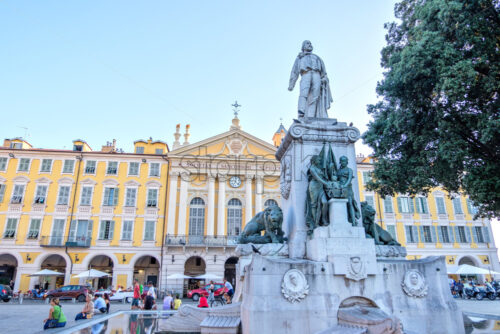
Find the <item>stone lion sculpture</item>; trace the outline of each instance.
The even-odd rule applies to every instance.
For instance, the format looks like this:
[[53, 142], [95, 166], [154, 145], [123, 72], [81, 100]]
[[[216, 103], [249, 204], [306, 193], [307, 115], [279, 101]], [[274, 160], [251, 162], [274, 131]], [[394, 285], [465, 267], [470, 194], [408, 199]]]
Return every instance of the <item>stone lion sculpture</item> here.
[[366, 236], [374, 239], [376, 245], [388, 245], [401, 246], [398, 242], [393, 239], [390, 233], [381, 228], [378, 224], [375, 223], [375, 217], [376, 211], [366, 201], [361, 203], [361, 208], [363, 220], [363, 226], [365, 230]]
[[[284, 237], [284, 233], [282, 229], [283, 215], [281, 208], [275, 205], [271, 205], [264, 210], [253, 217], [246, 225], [240, 236], [239, 241], [240, 244], [251, 243], [259, 244], [272, 243], [282, 243], [288, 239]], [[262, 231], [264, 231], [264, 235], [262, 235]]]

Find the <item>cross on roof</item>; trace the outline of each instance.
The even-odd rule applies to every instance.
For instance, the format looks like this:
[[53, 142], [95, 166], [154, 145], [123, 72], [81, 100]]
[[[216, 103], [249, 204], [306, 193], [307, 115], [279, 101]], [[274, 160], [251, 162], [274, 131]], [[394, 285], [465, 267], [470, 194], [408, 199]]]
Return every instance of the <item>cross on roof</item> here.
[[239, 110], [239, 107], [243, 106], [239, 104], [238, 103], [235, 99], [235, 103], [230, 106], [233, 106], [233, 111], [236, 118], [237, 118]]

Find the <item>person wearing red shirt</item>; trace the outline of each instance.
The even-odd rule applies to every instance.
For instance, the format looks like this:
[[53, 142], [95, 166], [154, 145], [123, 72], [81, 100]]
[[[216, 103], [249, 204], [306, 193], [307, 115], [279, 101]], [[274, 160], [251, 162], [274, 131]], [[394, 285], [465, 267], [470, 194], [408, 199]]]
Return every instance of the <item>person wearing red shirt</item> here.
[[208, 308], [209, 306], [207, 300], [208, 299], [204, 296], [201, 296], [199, 300], [199, 303], [197, 307], [200, 308]]
[[133, 299], [131, 308], [134, 309], [140, 309], [139, 302], [141, 298], [140, 291], [140, 287], [137, 279], [134, 279], [134, 288]]

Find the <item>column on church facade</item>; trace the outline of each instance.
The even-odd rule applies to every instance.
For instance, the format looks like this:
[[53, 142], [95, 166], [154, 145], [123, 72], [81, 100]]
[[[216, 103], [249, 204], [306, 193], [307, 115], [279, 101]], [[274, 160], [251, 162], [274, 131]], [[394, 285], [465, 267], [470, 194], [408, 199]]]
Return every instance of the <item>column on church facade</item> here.
[[250, 221], [253, 216], [252, 203], [253, 198], [252, 197], [252, 180], [253, 176], [251, 175], [247, 175], [245, 179], [245, 219], [244, 224], [245, 224]]
[[226, 177], [222, 175], [217, 176], [219, 180], [218, 203], [217, 228], [217, 235], [221, 236], [225, 235], [225, 218], [226, 212], [225, 208], [226, 206], [225, 199], [225, 195]]
[[169, 190], [168, 206], [167, 227], [167, 235], [173, 235], [175, 232], [175, 218], [176, 214], [177, 194], [177, 181], [179, 173], [175, 172], [172, 172], [169, 177], [170, 181]]
[[185, 173], [180, 175], [181, 176], [180, 187], [179, 210], [178, 221], [178, 235], [186, 235], [186, 221], [187, 199], [187, 192], [189, 180], [189, 174]]
[[256, 185], [255, 204], [255, 212], [256, 214], [262, 211], [262, 204], [263, 184], [263, 178], [261, 175], [257, 175], [256, 178]]
[[208, 176], [208, 206], [207, 211], [208, 209], [207, 216], [207, 235], [209, 236], [213, 236], [214, 234], [214, 228], [215, 210], [214, 212], [215, 204], [215, 177], [211, 176]]

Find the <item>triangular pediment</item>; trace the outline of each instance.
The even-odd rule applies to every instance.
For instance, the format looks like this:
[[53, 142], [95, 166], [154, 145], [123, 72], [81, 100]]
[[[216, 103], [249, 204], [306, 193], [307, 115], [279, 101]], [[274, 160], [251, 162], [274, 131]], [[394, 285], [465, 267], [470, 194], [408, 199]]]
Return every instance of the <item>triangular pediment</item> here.
[[239, 129], [235, 129], [189, 145], [183, 146], [169, 152], [168, 155], [171, 158], [177, 157], [194, 156], [200, 157], [205, 156], [207, 157], [228, 156], [243, 158], [254, 158], [257, 156], [265, 157], [274, 156], [276, 149], [273, 145], [265, 141]]

